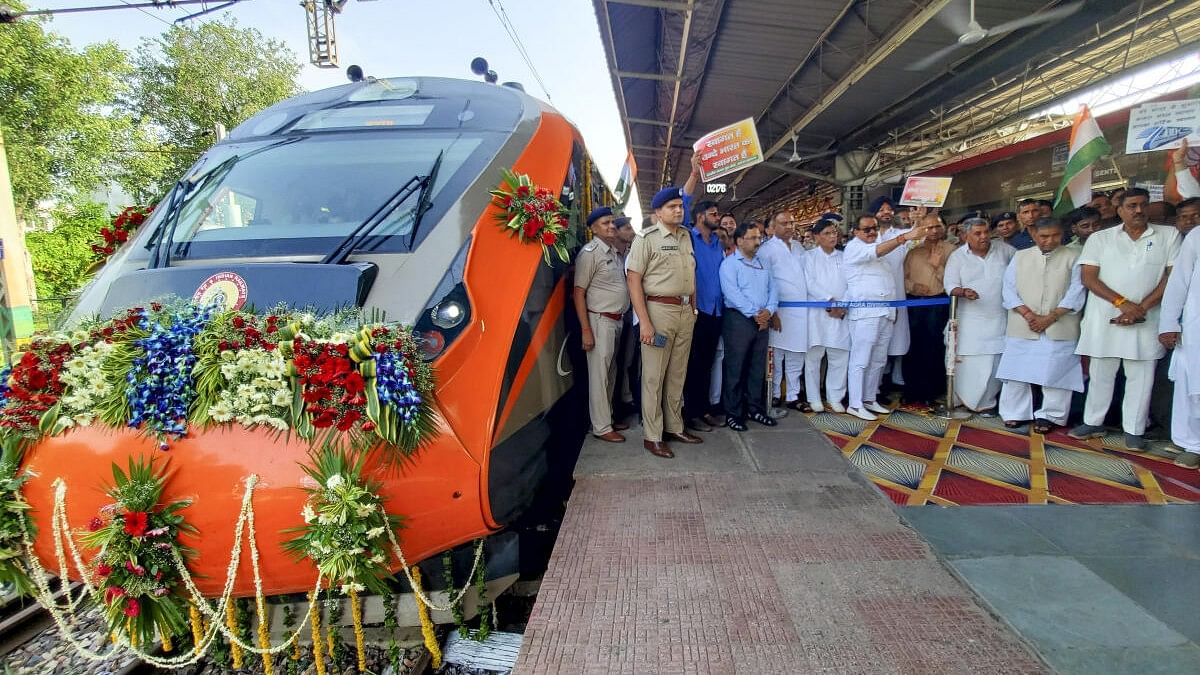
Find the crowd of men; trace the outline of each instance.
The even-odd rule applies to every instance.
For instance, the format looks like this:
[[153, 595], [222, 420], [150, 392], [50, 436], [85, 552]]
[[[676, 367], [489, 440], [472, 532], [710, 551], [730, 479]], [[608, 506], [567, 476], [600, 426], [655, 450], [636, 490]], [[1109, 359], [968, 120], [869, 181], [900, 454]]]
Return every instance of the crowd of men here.
[[[970, 213], [949, 226], [936, 210], [902, 207], [882, 196], [850, 222], [831, 212], [802, 229], [786, 210], [741, 223], [710, 201], [693, 202], [699, 175], [696, 163], [687, 184], [658, 191], [640, 233], [606, 207], [594, 210], [586, 219], [594, 235], [576, 260], [574, 299], [588, 361], [591, 434], [604, 441], [625, 442], [623, 419], [640, 409], [644, 449], [663, 458], [675, 456], [669, 443], [698, 444], [716, 426], [745, 431], [750, 422], [772, 427], [785, 411], [845, 413], [869, 421], [892, 411], [883, 395], [898, 391], [906, 408], [920, 410], [938, 403], [1000, 417], [1006, 427], [1046, 434], [1079, 418], [1069, 435], [1080, 440], [1106, 435], [1105, 421], [1116, 415], [1128, 450], [1146, 451], [1148, 426], [1156, 423], [1180, 449], [1176, 464], [1200, 469], [1200, 295], [1199, 236], [1185, 237], [1200, 220], [1200, 186], [1183, 163], [1187, 148], [1174, 154], [1180, 204], [1151, 203], [1148, 191], [1137, 187], [1096, 194], [1090, 204], [1056, 219], [1047, 200], [1022, 200], [1014, 213]], [[945, 372], [952, 367], [955, 378], [950, 402], [945, 400]]]

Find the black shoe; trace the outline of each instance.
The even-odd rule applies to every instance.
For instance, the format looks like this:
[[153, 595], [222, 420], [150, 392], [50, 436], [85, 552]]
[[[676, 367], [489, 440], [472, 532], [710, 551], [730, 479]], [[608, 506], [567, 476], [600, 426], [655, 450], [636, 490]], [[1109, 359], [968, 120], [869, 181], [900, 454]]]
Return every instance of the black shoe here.
[[754, 412], [749, 415], [749, 419], [765, 426], [772, 427], [777, 426], [778, 422], [774, 419], [760, 412]]
[[780, 397], [776, 397], [771, 399], [771, 403], [772, 407], [777, 408], [782, 407], [782, 401]]
[[747, 425], [743, 421], [733, 418], [729, 418], [727, 421], [727, 427], [737, 432], [744, 432], [748, 430]]

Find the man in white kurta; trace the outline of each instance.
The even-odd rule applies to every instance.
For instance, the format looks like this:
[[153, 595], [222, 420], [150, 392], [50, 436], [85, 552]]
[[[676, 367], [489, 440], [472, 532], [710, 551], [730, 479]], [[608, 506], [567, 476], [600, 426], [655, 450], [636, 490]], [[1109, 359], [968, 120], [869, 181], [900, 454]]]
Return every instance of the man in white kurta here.
[[[786, 393], [782, 395], [788, 408], [800, 409], [801, 378], [803, 373], [808, 342], [807, 331], [807, 309], [802, 307], [785, 307], [780, 305], [769, 333], [769, 344], [772, 354], [772, 399], [781, 403], [781, 387], [786, 379]], [[793, 238], [795, 225], [793, 216], [787, 212], [778, 212], [771, 217], [769, 229], [771, 236], [759, 249], [758, 256], [769, 264], [780, 303], [808, 300], [803, 260], [806, 250]]]
[[[1002, 303], [1009, 312], [1005, 348], [997, 370], [997, 378], [1003, 382], [998, 410], [1006, 426], [1014, 427], [1034, 419], [1034, 431], [1045, 434], [1054, 427], [1066, 425], [1073, 391], [1083, 391], [1083, 376], [1080, 358], [1074, 353], [1079, 335], [1079, 316], [1087, 295], [1080, 278], [1080, 268], [1074, 264], [1079, 252], [1062, 244], [1063, 225], [1056, 219], [1039, 219], [1030, 232], [1036, 246], [1016, 253], [1005, 271]], [[1039, 410], [1033, 411], [1032, 384], [1042, 386], [1043, 399]]]
[[1171, 439], [1183, 452], [1174, 460], [1177, 465], [1193, 469], [1200, 468], [1200, 266], [1197, 259], [1200, 255], [1200, 236], [1193, 235], [1185, 238], [1175, 262], [1163, 297], [1158, 327], [1160, 341], [1165, 348], [1173, 349], [1170, 373], [1174, 388], [1171, 423]]
[[1088, 238], [1077, 262], [1082, 268], [1082, 279], [1090, 294], [1082, 322], [1077, 354], [1089, 357], [1089, 385], [1085, 403], [1083, 424], [1071, 430], [1070, 435], [1078, 439], [1100, 437], [1106, 433], [1102, 425], [1112, 399], [1117, 370], [1123, 368], [1126, 380], [1122, 409], [1122, 424], [1127, 449], [1138, 451], [1146, 449], [1144, 434], [1147, 423], [1156, 361], [1166, 353], [1158, 339], [1159, 307], [1170, 270], [1179, 251], [1180, 237], [1177, 230], [1171, 226], [1149, 224], [1145, 212], [1149, 199], [1149, 193], [1141, 188], [1130, 188], [1122, 195], [1117, 210], [1123, 225], [1096, 232]]
[[[850, 343], [850, 323], [847, 318], [848, 310], [843, 308], [810, 308], [807, 315], [808, 329], [808, 350], [805, 356], [805, 390], [809, 406], [815, 413], [825, 410], [821, 395], [821, 362], [824, 357], [828, 363], [825, 376], [825, 398], [831, 411], [838, 413], [846, 412], [842, 402], [846, 395], [847, 377]], [[821, 220], [812, 228], [817, 246], [808, 252], [805, 264], [808, 299], [812, 301], [827, 301], [844, 300], [847, 296], [847, 284], [843, 269], [843, 253], [835, 248], [840, 234], [840, 225], [834, 220]]]
[[[892, 359], [891, 380], [894, 384], [903, 386], [904, 382], [901, 365], [902, 357], [907, 354], [911, 343], [911, 337], [906, 307], [898, 307], [896, 311], [896, 322], [889, 342], [887, 354]], [[872, 202], [871, 212], [875, 214], [880, 227], [880, 242], [886, 242], [901, 236], [911, 230], [895, 217], [895, 206], [889, 198], [881, 197]], [[908, 250], [908, 246], [900, 246], [885, 257], [885, 261], [893, 276], [894, 294], [893, 300], [902, 300], [906, 299], [904, 283], [904, 261]]]
[[[887, 360], [887, 351], [896, 320], [896, 310], [890, 306], [877, 307], [851, 307], [847, 316], [850, 321], [851, 344], [848, 375], [849, 413], [867, 421], [878, 419], [873, 413], [889, 413], [889, 409], [877, 403], [877, 397], [881, 375]], [[885, 258], [889, 253], [905, 246], [907, 242], [924, 236], [925, 227], [912, 229], [886, 242], [880, 240], [878, 225], [874, 216], [864, 215], [859, 217], [853, 232], [855, 238], [847, 243], [843, 256], [843, 268], [847, 282], [846, 299], [852, 301], [895, 301], [895, 278]]]
[[991, 240], [991, 223], [981, 218], [969, 218], [962, 224], [966, 243], [949, 256], [944, 275], [944, 286], [948, 295], [959, 298], [957, 308], [957, 323], [958, 327], [954, 392], [958, 403], [975, 412], [986, 412], [996, 407], [1000, 386], [996, 376], [996, 370], [1004, 345], [1007, 323], [1007, 313], [1003, 305], [1003, 279], [1005, 270], [1015, 251], [1011, 246], [999, 240]]

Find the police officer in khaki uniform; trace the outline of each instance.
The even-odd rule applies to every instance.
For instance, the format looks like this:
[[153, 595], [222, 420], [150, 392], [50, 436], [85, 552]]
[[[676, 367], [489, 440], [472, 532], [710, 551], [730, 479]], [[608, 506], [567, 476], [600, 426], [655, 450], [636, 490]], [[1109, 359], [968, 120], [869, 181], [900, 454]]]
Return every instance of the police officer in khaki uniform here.
[[682, 418], [682, 395], [696, 316], [695, 301], [695, 263], [690, 232], [683, 227], [684, 209], [681, 190], [676, 186], [659, 191], [650, 202], [658, 223], [646, 229], [634, 240], [626, 262], [630, 300], [639, 320], [642, 361], [641, 398], [645, 449], [658, 457], [671, 458], [674, 454], [664, 441], [668, 439], [684, 443], [702, 443], [700, 438], [687, 432]]
[[591, 433], [599, 439], [610, 442], [625, 442], [625, 437], [618, 432], [629, 427], [613, 423], [612, 400], [616, 371], [616, 355], [623, 324], [623, 316], [629, 307], [629, 294], [625, 278], [623, 260], [617, 248], [617, 238], [612, 209], [600, 206], [589, 214], [587, 222], [595, 237], [582, 248], [576, 259], [573, 299], [582, 329], [582, 346], [587, 355]]

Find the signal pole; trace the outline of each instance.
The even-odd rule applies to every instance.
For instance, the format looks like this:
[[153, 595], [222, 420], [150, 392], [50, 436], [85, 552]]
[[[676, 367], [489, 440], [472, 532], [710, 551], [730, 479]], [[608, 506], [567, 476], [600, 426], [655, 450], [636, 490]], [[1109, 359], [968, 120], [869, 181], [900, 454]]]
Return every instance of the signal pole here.
[[3, 137], [0, 132], [0, 341], [3, 347], [4, 362], [10, 365], [13, 346], [23, 346], [33, 334], [33, 319], [31, 303], [31, 285], [28, 272], [29, 266], [23, 233], [17, 219], [11, 191], [11, 185]]

